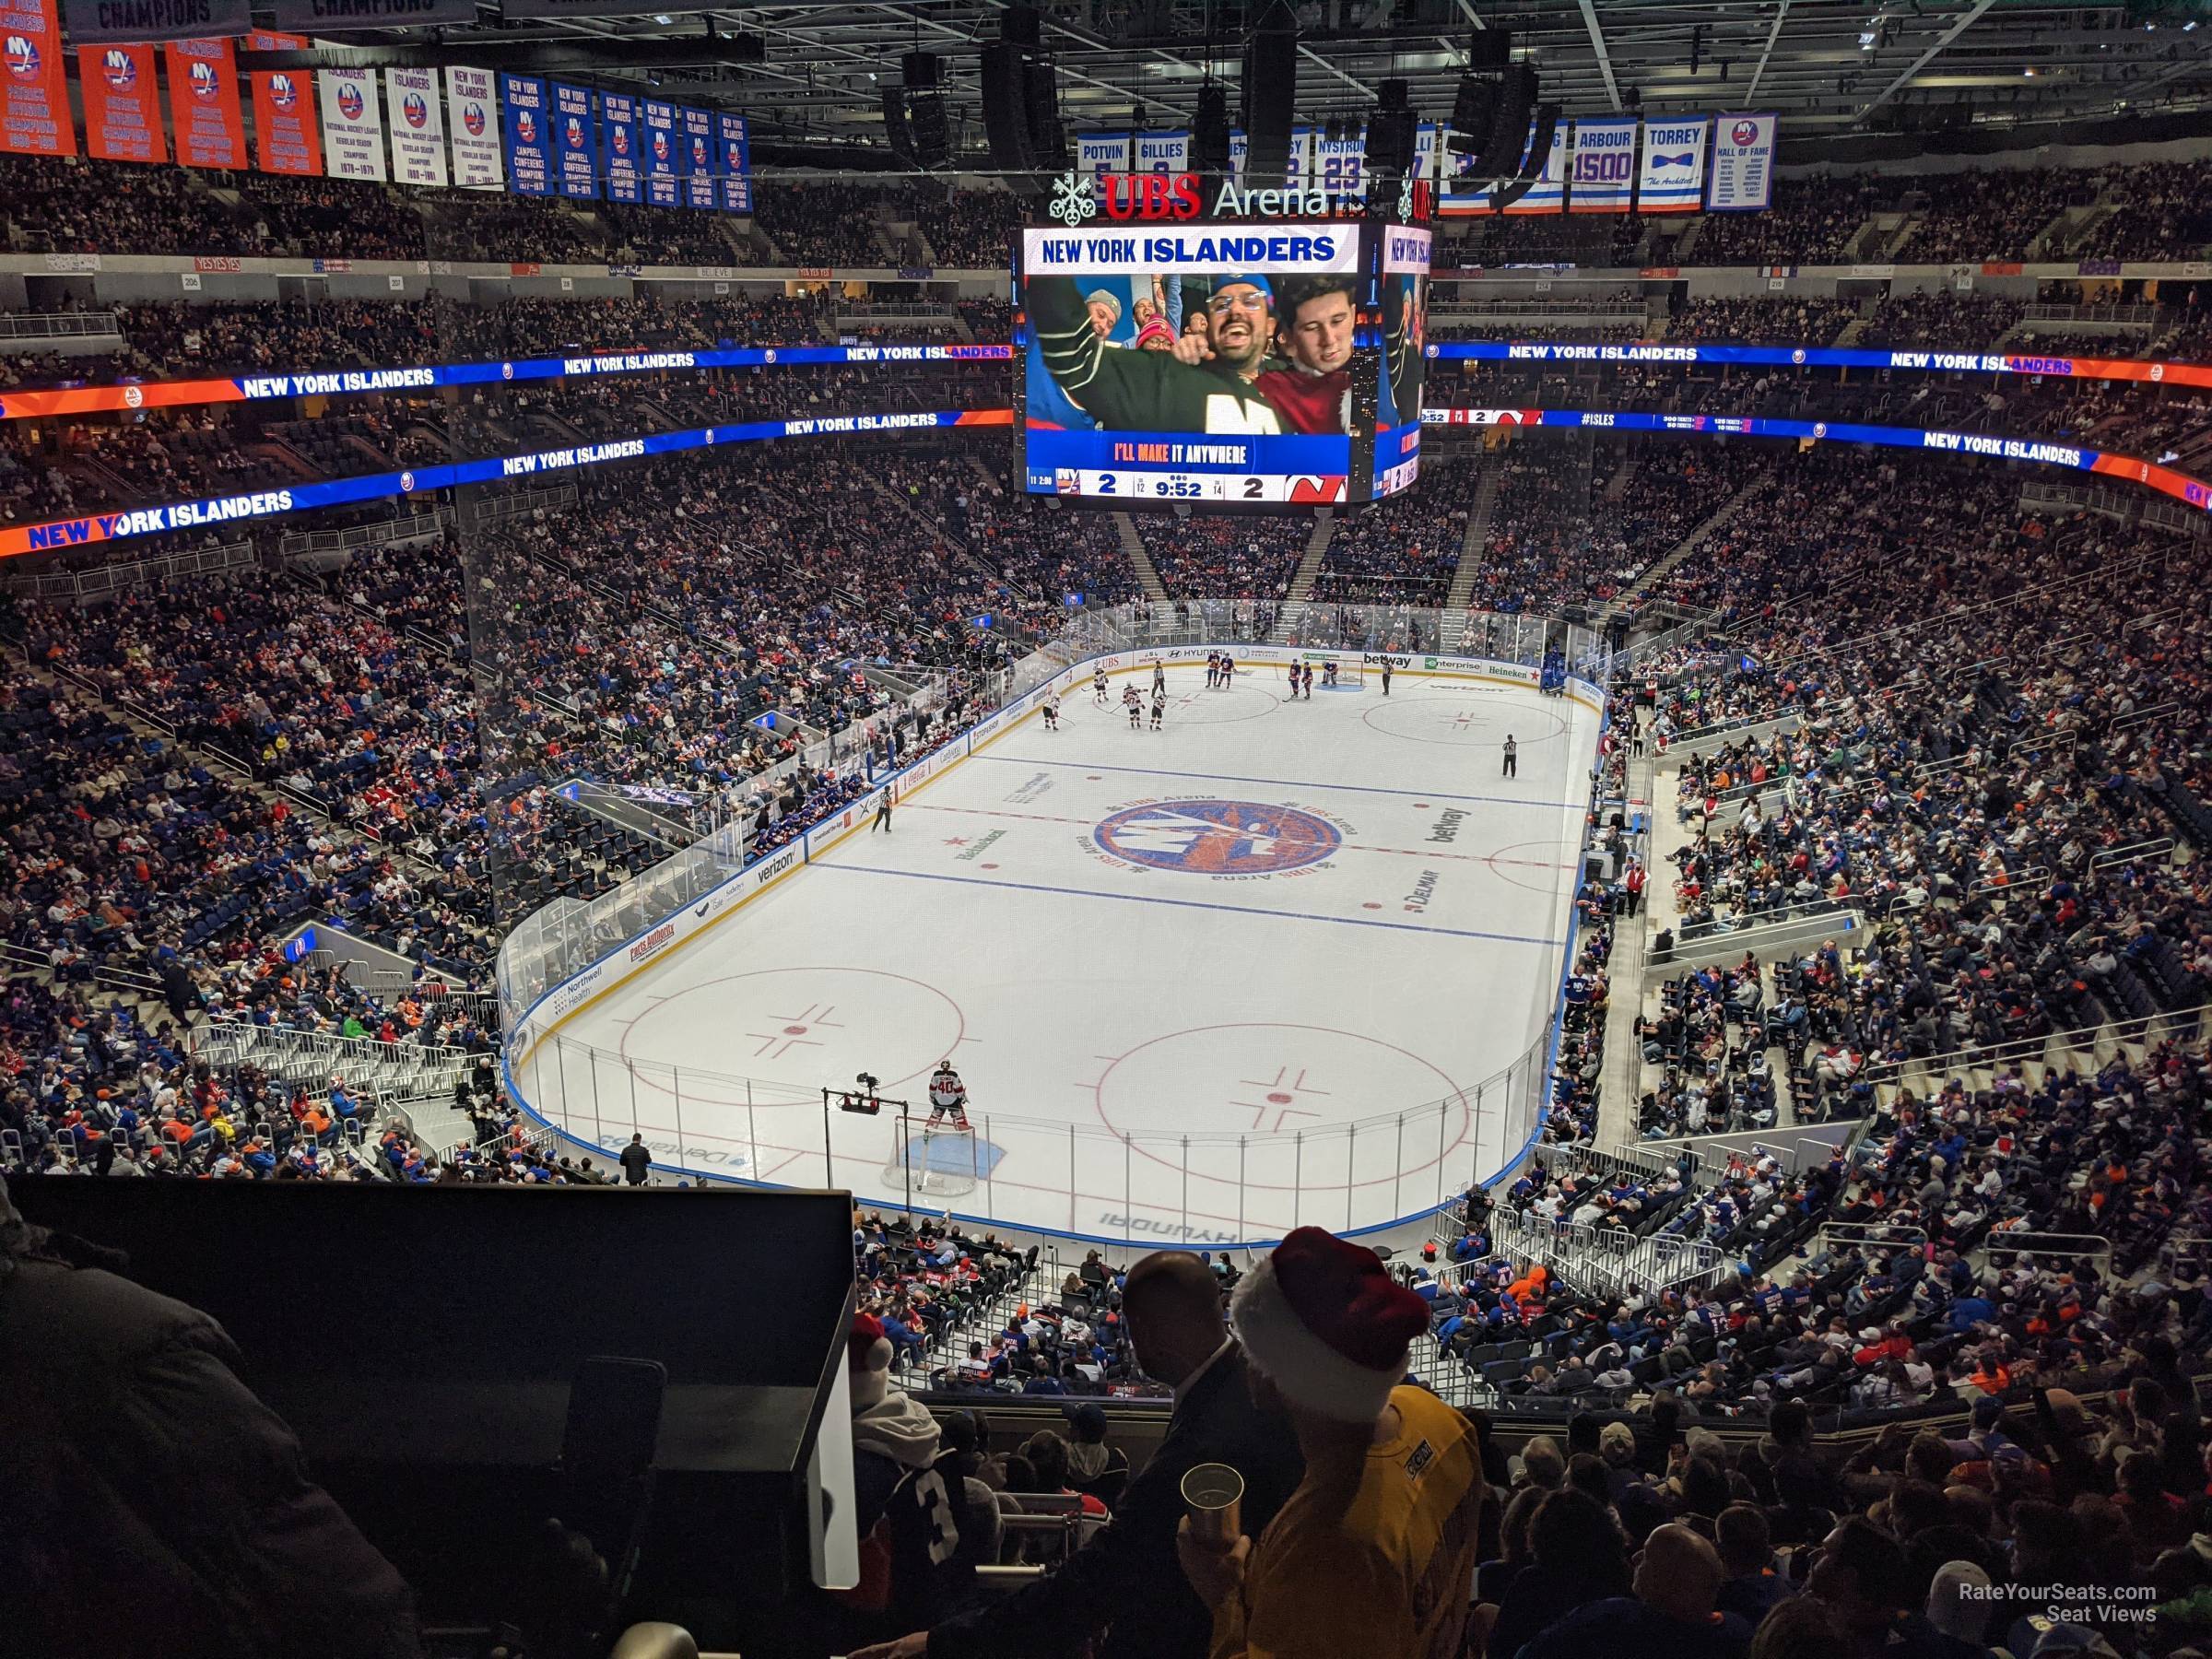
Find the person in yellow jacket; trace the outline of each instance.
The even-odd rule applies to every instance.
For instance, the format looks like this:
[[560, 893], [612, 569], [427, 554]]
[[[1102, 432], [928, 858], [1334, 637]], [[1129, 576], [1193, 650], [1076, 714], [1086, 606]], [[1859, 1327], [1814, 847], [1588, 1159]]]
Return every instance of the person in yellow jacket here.
[[1230, 1323], [1245, 1354], [1255, 1406], [1288, 1416], [1307, 1463], [1304, 1478], [1256, 1543], [1241, 1536], [1226, 1549], [1197, 1538], [1184, 1523], [1177, 1548], [1187, 1579], [1214, 1614], [1211, 1659], [1457, 1659], [1465, 1647], [1483, 1487], [1477, 1436], [1462, 1416], [1424, 1390], [1402, 1385], [1410, 1342], [1430, 1322], [1427, 1303], [1391, 1277], [1374, 1252], [1312, 1227], [1296, 1230], [1237, 1287]]

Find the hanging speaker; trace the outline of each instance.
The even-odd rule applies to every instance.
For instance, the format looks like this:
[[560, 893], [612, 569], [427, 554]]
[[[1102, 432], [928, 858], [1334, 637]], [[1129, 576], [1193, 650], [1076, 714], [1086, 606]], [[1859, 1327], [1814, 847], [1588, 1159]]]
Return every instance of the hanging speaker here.
[[1241, 95], [1241, 125], [1247, 135], [1245, 181], [1280, 181], [1288, 177], [1296, 93], [1299, 32], [1295, 16], [1284, 0], [1275, 0], [1255, 26], [1243, 53]]
[[1036, 194], [1042, 189], [1038, 159], [1031, 146], [1025, 69], [1026, 51], [1018, 43], [1002, 41], [984, 45], [981, 60], [982, 103], [985, 134], [993, 167], [1007, 176], [1008, 186], [1022, 194]]
[[1538, 105], [1534, 112], [1535, 131], [1528, 156], [1517, 177], [1497, 186], [1492, 192], [1490, 206], [1492, 212], [1502, 212], [1526, 194], [1533, 184], [1540, 180], [1548, 162], [1562, 109], [1560, 104], [1553, 102]]
[[1072, 165], [1065, 130], [1059, 112], [1056, 67], [1051, 56], [1032, 47], [1024, 47], [1021, 73], [1029, 148], [1036, 166], [1049, 171], [1061, 171]]
[[1520, 64], [1510, 66], [1500, 85], [1491, 121], [1483, 147], [1471, 157], [1467, 171], [1500, 180], [1517, 177], [1537, 92], [1537, 72], [1532, 65]]
[[1227, 175], [1230, 167], [1231, 136], [1225, 88], [1216, 83], [1202, 88], [1197, 102], [1189, 154], [1193, 171], [1210, 176]]
[[1456, 90], [1447, 147], [1453, 155], [1472, 156], [1481, 148], [1490, 130], [1500, 91], [1497, 81], [1479, 78], [1471, 74], [1463, 76]]
[[881, 107], [887, 139], [893, 157], [907, 166], [917, 165], [912, 132], [907, 117], [903, 91], [900, 88], [886, 86], [880, 88]]
[[1385, 106], [1371, 112], [1368, 121], [1364, 154], [1367, 170], [1402, 176], [1414, 166], [1418, 121], [1413, 109]]
[[947, 119], [939, 88], [939, 60], [934, 53], [912, 53], [902, 57], [902, 76], [917, 163], [925, 170], [945, 166], [951, 157]]

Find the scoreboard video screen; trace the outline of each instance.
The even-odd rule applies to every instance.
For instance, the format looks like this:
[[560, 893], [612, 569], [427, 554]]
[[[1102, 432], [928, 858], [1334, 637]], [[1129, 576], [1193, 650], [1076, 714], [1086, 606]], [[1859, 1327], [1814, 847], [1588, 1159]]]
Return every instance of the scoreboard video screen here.
[[[1419, 244], [1419, 284], [1379, 282], [1377, 263], [1388, 247], [1389, 229], [1331, 221], [1083, 227], [1023, 231], [1017, 332], [1018, 437], [1028, 490], [1137, 505], [1318, 505], [1368, 500], [1383, 470], [1376, 452], [1378, 410], [1398, 394], [1412, 412], [1394, 440], [1388, 472], [1401, 488], [1418, 461], [1419, 335], [1410, 300], [1426, 280], [1427, 231], [1395, 233]], [[1391, 375], [1389, 339], [1413, 380]]]

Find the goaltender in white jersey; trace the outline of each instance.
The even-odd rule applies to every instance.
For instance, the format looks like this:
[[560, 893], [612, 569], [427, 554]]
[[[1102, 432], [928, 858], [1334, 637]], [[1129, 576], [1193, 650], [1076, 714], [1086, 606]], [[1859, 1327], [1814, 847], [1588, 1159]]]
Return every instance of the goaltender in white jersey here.
[[948, 1118], [953, 1126], [963, 1130], [970, 1127], [966, 1114], [967, 1092], [964, 1084], [948, 1060], [942, 1062], [930, 1079], [929, 1095], [931, 1109], [929, 1126], [934, 1127]]

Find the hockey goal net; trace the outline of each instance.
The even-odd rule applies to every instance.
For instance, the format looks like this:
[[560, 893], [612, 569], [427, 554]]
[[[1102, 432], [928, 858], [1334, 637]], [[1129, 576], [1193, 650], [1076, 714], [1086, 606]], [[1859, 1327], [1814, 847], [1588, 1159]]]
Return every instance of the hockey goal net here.
[[891, 1123], [892, 1154], [882, 1173], [890, 1192], [944, 1199], [962, 1196], [974, 1191], [980, 1179], [978, 1144], [971, 1128], [959, 1128], [947, 1122], [932, 1124], [925, 1119], [902, 1116]]
[[[1359, 654], [1314, 655], [1309, 659], [1314, 665], [1317, 688], [1328, 684], [1339, 688], [1362, 687], [1364, 683], [1363, 663]], [[1329, 666], [1334, 664], [1335, 671], [1333, 680], [1329, 677]]]

